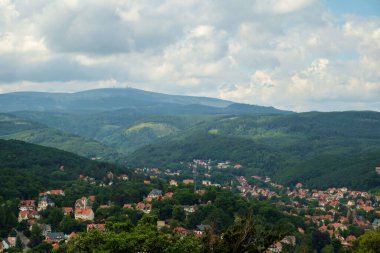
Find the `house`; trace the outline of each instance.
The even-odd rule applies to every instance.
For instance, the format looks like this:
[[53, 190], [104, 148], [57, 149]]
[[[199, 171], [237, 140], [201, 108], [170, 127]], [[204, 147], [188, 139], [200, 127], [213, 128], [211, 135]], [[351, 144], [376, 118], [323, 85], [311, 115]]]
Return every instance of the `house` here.
[[[52, 232], [51, 225], [49, 224], [41, 224], [37, 223], [33, 225], [35, 225], [38, 226], [41, 230], [42, 235], [46, 237], [48, 233]], [[34, 226], [30, 226], [29, 230], [31, 231], [33, 227]]]
[[158, 198], [162, 196], [162, 190], [154, 189], [148, 194], [148, 198]]
[[241, 169], [243, 166], [239, 164], [236, 164], [234, 167], [234, 169]]
[[124, 204], [123, 207], [123, 209], [133, 209], [133, 205], [131, 204]]
[[207, 231], [211, 229], [211, 227], [212, 226], [208, 225], [201, 224], [196, 226], [196, 230], [194, 231], [196, 235], [204, 235]]
[[167, 193], [166, 192], [164, 196], [166, 197], [164, 198], [172, 198], [174, 194], [173, 192], [168, 192]]
[[106, 230], [106, 225], [104, 224], [88, 224], [87, 227], [87, 232], [89, 232], [91, 230], [97, 230], [101, 232], [105, 232]]
[[73, 214], [73, 208], [71, 207], [63, 207], [63, 214], [66, 216], [71, 214], [72, 212]]
[[39, 219], [40, 217], [40, 216], [37, 211], [33, 211], [35, 210], [31, 211], [20, 211], [19, 214], [18, 218], [18, 222], [21, 222], [23, 220], [35, 219]]
[[157, 222], [157, 229], [159, 230], [165, 227], [166, 225], [165, 221], [159, 220]]
[[283, 246], [281, 242], [276, 242], [270, 246], [265, 252], [270, 253], [278, 253], [282, 252], [282, 250]]
[[72, 232], [71, 234], [66, 237], [69, 239], [69, 240], [78, 236], [77, 235], [75, 232]]
[[75, 209], [81, 209], [92, 208], [93, 203], [94, 202], [90, 200], [90, 199], [86, 197], [83, 197], [81, 198], [77, 200], [76, 199], [75, 205]]
[[353, 242], [357, 240], [357, 239], [354, 235], [350, 235], [346, 238], [347, 242], [353, 243], [351, 242]]
[[63, 240], [65, 240], [65, 236], [63, 232], [48, 232], [45, 237], [45, 241], [49, 243], [57, 243]]
[[347, 226], [341, 223], [331, 223], [327, 226], [330, 227], [332, 227], [336, 230], [340, 229], [341, 230], [347, 230]]
[[148, 203], [146, 204], [142, 202], [139, 202], [138, 204], [137, 202], [136, 209], [141, 211], [145, 213], [150, 213], [151, 211], [152, 205]]
[[298, 183], [294, 186], [298, 189], [299, 189], [303, 187], [302, 183]]
[[35, 210], [35, 200], [21, 200], [19, 204], [19, 210], [22, 211], [31, 211]]
[[0, 244], [1, 244], [3, 249], [7, 250], [8, 249], [16, 246], [16, 237], [7, 237], [9, 238], [5, 238]]
[[55, 203], [47, 196], [43, 196], [38, 203], [37, 210], [37, 211], [41, 212], [40, 211], [46, 210], [49, 207], [54, 207], [55, 205]]
[[107, 209], [112, 207], [109, 205], [101, 205], [97, 208], [102, 209]]
[[126, 181], [130, 179], [129, 178], [128, 175], [124, 174], [121, 175], [117, 178], [120, 180]]
[[178, 186], [178, 184], [176, 180], [170, 180], [169, 183], [169, 185], [174, 186]]
[[280, 242], [283, 244], [292, 245], [290, 246], [295, 246], [296, 244], [296, 237], [294, 236], [285, 236]]
[[153, 200], [153, 198], [149, 197], [147, 197], [143, 200], [146, 202], [152, 202]]
[[379, 227], [380, 227], [380, 219], [375, 219], [372, 224], [373, 228], [376, 229]]
[[75, 219], [79, 220], [88, 221], [93, 221], [94, 219], [94, 213], [92, 209], [90, 208], [79, 208], [75, 209]]
[[182, 227], [178, 226], [179, 227], [174, 228], [174, 233], [181, 236], [185, 236], [188, 235], [189, 231], [186, 229]]
[[50, 195], [56, 195], [65, 196], [65, 194], [63, 190], [59, 189], [55, 190], [51, 190], [44, 192], [39, 193], [39, 195], [40, 197]]
[[146, 184], [150, 184], [152, 183], [148, 180], [144, 180], [143, 183]]
[[374, 209], [374, 207], [370, 206], [362, 205], [360, 208], [365, 211], [368, 212], [375, 210]]
[[106, 174], [106, 178], [110, 181], [113, 181], [114, 177], [113, 173], [111, 171]]
[[210, 186], [212, 184], [211, 181], [207, 180], [202, 180], [202, 185], [206, 186]]
[[53, 251], [57, 251], [60, 247], [61, 246], [57, 243], [53, 243], [55, 244], [52, 244], [52, 249]]
[[380, 167], [376, 167], [375, 169], [378, 174], [380, 174]]
[[191, 206], [189, 205], [184, 205], [183, 208], [186, 214], [190, 214], [195, 212], [196, 208], [196, 205]]
[[184, 182], [182, 183], [187, 184], [194, 184], [194, 180], [192, 179], [186, 179], [182, 181]]

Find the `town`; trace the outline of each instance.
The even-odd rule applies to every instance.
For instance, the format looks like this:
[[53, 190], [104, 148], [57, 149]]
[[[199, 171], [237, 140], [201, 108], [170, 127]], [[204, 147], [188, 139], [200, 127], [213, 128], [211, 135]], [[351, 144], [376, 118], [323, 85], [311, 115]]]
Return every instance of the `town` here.
[[[314, 228], [323, 234], [340, 243], [341, 247], [349, 249], [363, 233], [380, 228], [380, 196], [376, 196], [364, 191], [356, 191], [345, 188], [331, 188], [323, 190], [309, 189], [298, 183], [293, 186], [285, 186], [274, 182], [267, 176], [253, 175], [249, 176], [237, 175], [244, 166], [226, 161], [206, 161], [197, 159], [190, 163], [181, 163], [186, 169], [135, 168], [128, 174], [116, 175], [109, 170], [100, 181], [88, 175], [80, 175], [75, 183], [86, 191], [94, 194], [79, 196], [80, 192], [72, 193], [72, 187], [47, 190], [30, 199], [19, 200], [17, 214], [18, 224], [0, 244], [0, 252], [23, 247], [25, 252], [31, 247], [42, 245], [50, 245], [51, 249], [57, 251], [68, 242], [80, 234], [95, 230], [104, 233], [112, 222], [130, 220], [136, 223], [145, 215], [155, 214], [157, 218], [155, 222], [157, 229], [182, 237], [187, 236], [202, 238], [211, 230], [223, 231], [223, 227], [212, 223], [212, 219], [194, 217], [222, 200], [215, 196], [226, 192], [252, 202], [263, 202], [270, 203], [285, 216], [299, 218], [302, 222], [294, 225], [295, 229], [267, 247], [266, 252], [283, 252], [283, 248], [294, 248], [297, 243], [297, 238], [310, 228]], [[127, 198], [120, 196], [117, 201], [107, 198], [115, 192], [121, 190], [120, 186], [129, 194], [134, 191], [134, 195]], [[228, 176], [221, 178], [217, 176], [221, 171]], [[60, 166], [58, 170], [64, 170], [64, 166]]]

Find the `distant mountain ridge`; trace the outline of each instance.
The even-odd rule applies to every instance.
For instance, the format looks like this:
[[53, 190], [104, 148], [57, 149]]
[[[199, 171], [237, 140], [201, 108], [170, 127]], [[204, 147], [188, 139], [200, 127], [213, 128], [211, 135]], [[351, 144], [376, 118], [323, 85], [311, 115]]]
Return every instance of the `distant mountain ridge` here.
[[178, 111], [178, 106], [184, 110], [196, 113], [208, 113], [212, 114], [229, 113], [283, 113], [287, 112], [270, 107], [251, 105], [239, 104], [229, 101], [215, 98], [203, 97], [189, 96], [171, 95], [129, 88], [109, 88], [105, 89], [100, 89], [84, 91], [73, 93], [56, 93], [34, 92], [20, 92], [0, 94], [0, 112], [29, 111], [108, 111], [124, 109], [138, 109], [143, 107], [160, 106]]

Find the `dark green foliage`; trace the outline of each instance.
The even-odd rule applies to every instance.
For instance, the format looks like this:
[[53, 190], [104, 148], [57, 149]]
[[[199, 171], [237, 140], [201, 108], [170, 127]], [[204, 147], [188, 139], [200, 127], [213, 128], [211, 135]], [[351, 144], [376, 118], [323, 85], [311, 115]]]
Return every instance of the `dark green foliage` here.
[[251, 216], [243, 218], [239, 217], [235, 220], [231, 227], [223, 234], [223, 238], [220, 238], [215, 235], [211, 229], [208, 234], [206, 238], [205, 237], [206, 252], [236, 253], [241, 252], [262, 252], [272, 244], [275, 240], [280, 238], [279, 234], [268, 232], [267, 228], [258, 220]]
[[82, 222], [76, 220], [72, 217], [69, 215], [67, 216], [65, 216], [61, 221], [59, 225], [59, 227], [57, 231], [61, 231], [65, 233], [65, 234], [69, 234], [72, 232], [84, 232], [86, 229], [86, 224]]
[[[94, 177], [99, 180], [102, 179], [107, 171], [111, 170], [115, 172], [124, 171], [119, 167], [114, 165], [92, 161], [82, 157], [66, 152], [51, 148], [34, 145], [19, 141], [10, 141], [0, 140], [0, 182], [0, 196], [6, 199], [22, 198], [26, 199], [30, 198], [34, 199], [40, 191], [52, 189], [61, 188], [65, 182], [70, 182], [70, 180], [77, 180], [80, 174], [83, 174]], [[64, 165], [64, 171], [59, 171], [60, 166]]]
[[327, 232], [323, 233], [318, 230], [314, 230], [312, 234], [312, 245], [315, 250], [319, 253], [321, 252], [324, 247], [328, 244], [330, 244], [330, 238], [328, 233]]
[[29, 247], [33, 248], [39, 245], [43, 241], [44, 237], [42, 235], [42, 231], [40, 227], [36, 225], [33, 225], [31, 230], [31, 234], [30, 241], [28, 245]]
[[0, 200], [0, 238], [2, 237], [6, 237], [11, 229], [17, 226], [17, 218], [15, 215], [15, 207], [12, 202], [8, 201], [5, 202], [1, 201], [1, 197]]
[[51, 128], [49, 128], [41, 124], [30, 121], [29, 120], [21, 119], [9, 114], [0, 114], [0, 139], [12, 139], [24, 141], [35, 144], [52, 147], [71, 152], [87, 157], [102, 157], [102, 159], [116, 159], [122, 155], [116, 153], [113, 149], [93, 140], [64, 132]]
[[42, 243], [32, 249], [31, 252], [34, 253], [48, 253], [52, 252], [52, 245], [49, 243]]
[[359, 238], [359, 244], [356, 252], [359, 253], [376, 253], [380, 252], [380, 230], [379, 228], [375, 231], [373, 231], [365, 234]]
[[148, 145], [137, 150], [129, 156], [129, 164], [134, 165], [140, 165], [144, 163], [152, 166], [167, 167], [174, 166], [181, 161], [190, 161], [195, 158], [202, 159], [212, 159], [220, 161], [230, 160], [233, 162], [242, 164], [245, 168], [239, 171], [250, 175], [254, 174], [271, 176], [278, 182], [293, 185], [298, 182], [302, 182], [309, 187], [321, 188], [346, 186], [350, 188], [366, 190], [378, 187], [380, 183], [380, 178], [373, 169], [380, 164], [380, 113], [372, 112], [343, 112], [341, 113], [307, 113], [276, 116], [226, 116], [197, 125], [182, 135], [154, 145]]
[[63, 213], [61, 208], [58, 208], [52, 207], [40, 212], [41, 218], [41, 222], [45, 224], [50, 224], [54, 232], [55, 231], [57, 230], [63, 218]]
[[154, 226], [150, 226], [145, 224], [146, 225], [139, 225], [127, 233], [125, 232], [116, 232], [112, 231], [104, 233], [101, 233], [97, 231], [92, 231], [88, 233], [82, 234], [78, 237], [70, 241], [68, 247], [68, 252], [153, 252], [185, 252], [202, 252], [202, 246], [199, 240], [192, 237], [188, 237], [180, 238], [159, 232]]

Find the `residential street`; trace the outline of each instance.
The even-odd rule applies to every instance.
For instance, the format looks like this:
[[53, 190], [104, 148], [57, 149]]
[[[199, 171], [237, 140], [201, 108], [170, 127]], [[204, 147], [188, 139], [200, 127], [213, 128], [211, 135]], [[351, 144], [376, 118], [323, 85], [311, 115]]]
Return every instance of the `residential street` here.
[[31, 249], [27, 247], [29, 246], [27, 246], [30, 240], [25, 236], [22, 232], [16, 231], [18, 236], [19, 236], [24, 246], [23, 252], [27, 252], [27, 251]]

